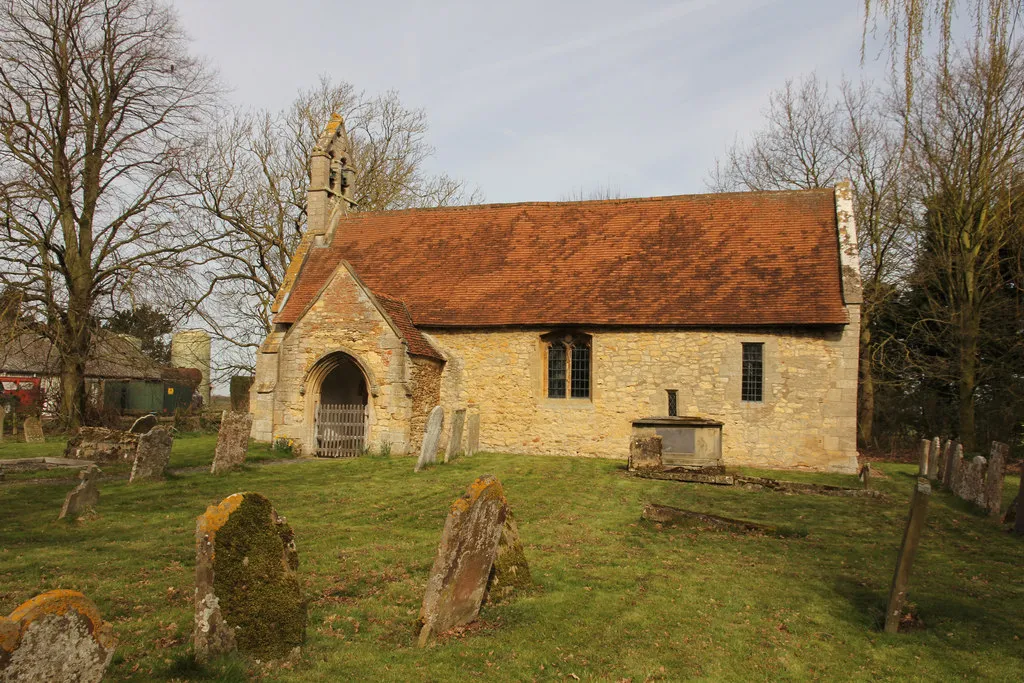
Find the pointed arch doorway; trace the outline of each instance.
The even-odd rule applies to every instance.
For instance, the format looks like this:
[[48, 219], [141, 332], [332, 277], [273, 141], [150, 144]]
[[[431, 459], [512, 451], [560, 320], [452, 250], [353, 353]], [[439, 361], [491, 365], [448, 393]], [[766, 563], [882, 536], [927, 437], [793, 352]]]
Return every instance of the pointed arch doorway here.
[[319, 379], [314, 417], [315, 448], [317, 457], [354, 457], [360, 455], [365, 449], [369, 413], [368, 406], [369, 391], [365, 375], [356, 360], [344, 352], [336, 352], [322, 359], [315, 369], [314, 378]]

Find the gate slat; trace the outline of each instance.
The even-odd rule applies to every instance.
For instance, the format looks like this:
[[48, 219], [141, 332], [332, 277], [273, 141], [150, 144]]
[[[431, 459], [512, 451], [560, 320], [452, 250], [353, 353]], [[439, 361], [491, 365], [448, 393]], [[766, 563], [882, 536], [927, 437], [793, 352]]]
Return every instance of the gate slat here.
[[361, 454], [364, 446], [366, 433], [366, 423], [368, 419], [368, 406], [360, 404], [317, 404], [315, 412], [315, 433], [317, 441], [317, 454], [321, 457], [354, 457]]

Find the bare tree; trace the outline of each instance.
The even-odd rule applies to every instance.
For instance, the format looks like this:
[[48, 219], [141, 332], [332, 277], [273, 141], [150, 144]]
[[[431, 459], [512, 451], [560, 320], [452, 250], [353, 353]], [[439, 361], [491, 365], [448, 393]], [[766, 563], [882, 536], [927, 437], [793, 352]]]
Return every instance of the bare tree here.
[[215, 237], [209, 248], [216, 259], [202, 273], [202, 285], [195, 294], [197, 312], [211, 329], [235, 351], [224, 354], [223, 374], [251, 370], [255, 350], [271, 328], [270, 309], [293, 253], [306, 227], [306, 199], [311, 151], [333, 112], [343, 114], [356, 169], [353, 209], [361, 211], [448, 205], [479, 202], [478, 192], [469, 191], [463, 182], [446, 175], [430, 175], [424, 167], [434, 150], [426, 141], [427, 124], [425, 111], [405, 107], [393, 91], [370, 97], [347, 83], [333, 83], [324, 77], [315, 88], [301, 92], [292, 105], [282, 113], [232, 111], [208, 138], [202, 156], [194, 161], [188, 178], [199, 199], [200, 214], [208, 226], [208, 234]]
[[23, 293], [22, 306], [41, 320], [59, 355], [61, 370], [61, 404], [68, 427], [80, 424], [85, 403], [84, 372], [96, 316], [160, 274], [185, 266], [195, 236], [174, 215], [185, 190], [178, 181], [180, 160], [213, 92], [213, 82], [203, 64], [185, 52], [186, 41], [171, 7], [158, 0], [4, 0], [0, 6], [0, 190], [0, 286], [11, 286]]
[[861, 354], [858, 411], [858, 436], [863, 445], [872, 441], [877, 340], [872, 339], [873, 322], [880, 308], [886, 305], [896, 291], [896, 283], [908, 272], [912, 249], [909, 229], [912, 223], [912, 207], [906, 189], [901, 128], [892, 118], [882, 97], [864, 85], [842, 84], [837, 98], [814, 74], [797, 83], [790, 82], [770, 96], [764, 126], [753, 134], [748, 142], [737, 142], [728, 150], [724, 161], [718, 161], [706, 184], [715, 191], [805, 189], [832, 186], [844, 177], [852, 180], [865, 300], [861, 310], [860, 347]]
[[[1022, 224], [1018, 207], [1024, 199], [1024, 53], [1017, 47], [984, 45], [967, 53], [947, 70], [946, 63], [936, 63], [919, 84], [921, 97], [915, 98], [907, 115], [909, 148], [918, 200], [926, 211], [922, 232], [922, 247], [915, 286], [920, 295], [920, 318], [908, 340], [908, 349], [944, 349], [948, 352], [909, 354], [925, 375], [948, 379], [957, 387], [959, 433], [966, 449], [976, 445], [975, 408], [978, 388], [990, 379], [996, 364], [983, 352], [992, 322], [1005, 315], [1007, 273], [1019, 270]], [[1009, 345], [1019, 347], [1020, 319], [1010, 328]], [[1007, 338], [997, 345], [1006, 348]]]

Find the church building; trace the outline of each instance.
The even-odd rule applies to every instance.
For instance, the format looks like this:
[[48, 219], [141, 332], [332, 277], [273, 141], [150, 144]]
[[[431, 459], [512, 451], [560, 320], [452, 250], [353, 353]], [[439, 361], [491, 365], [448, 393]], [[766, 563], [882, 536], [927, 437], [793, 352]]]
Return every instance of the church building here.
[[352, 205], [351, 188], [356, 178], [342, 121], [335, 116], [313, 150], [307, 227], [273, 307], [274, 328], [260, 348], [252, 393], [253, 437], [264, 442], [287, 438], [308, 455], [350, 455], [365, 451], [418, 454], [428, 413], [438, 404], [445, 409], [447, 427], [456, 409], [478, 416], [480, 449], [499, 453], [626, 458], [637, 421], [670, 418], [720, 426], [720, 460], [726, 465], [855, 472], [857, 383], [861, 288], [851, 186], [801, 191], [714, 194], [564, 202], [534, 202], [368, 212]]

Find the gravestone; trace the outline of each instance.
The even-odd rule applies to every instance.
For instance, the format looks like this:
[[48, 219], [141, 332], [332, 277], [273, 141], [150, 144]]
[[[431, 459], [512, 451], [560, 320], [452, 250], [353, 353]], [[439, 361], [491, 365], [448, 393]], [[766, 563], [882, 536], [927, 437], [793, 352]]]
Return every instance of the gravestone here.
[[659, 470], [663, 469], [662, 452], [662, 437], [658, 435], [642, 437], [632, 437], [630, 441], [630, 453], [627, 467], [629, 471], [640, 471]]
[[480, 446], [479, 440], [480, 436], [480, 413], [474, 413], [468, 416], [467, 439], [467, 444], [466, 455], [471, 456], [479, 452]]
[[51, 590], [35, 597], [16, 608], [8, 617], [0, 617], [0, 681], [98, 683], [103, 677], [112, 659], [117, 642], [111, 624], [103, 621], [94, 603], [80, 592], [69, 590]]
[[928, 473], [928, 465], [932, 443], [932, 441], [927, 439], [922, 439], [920, 444], [921, 450], [919, 456], [919, 469], [918, 476], [923, 477], [927, 477]]
[[429, 577], [419, 617], [418, 647], [424, 647], [431, 638], [452, 628], [472, 622], [477, 616], [486, 593], [488, 582], [508, 512], [508, 506], [500, 482], [491, 475], [484, 475], [471, 484], [466, 493], [452, 503]]
[[68, 517], [75, 518], [96, 507], [99, 500], [99, 493], [97, 481], [98, 475], [98, 469], [91, 467], [79, 473], [80, 483], [71, 491], [67, 495], [58, 518], [63, 519]]
[[152, 429], [157, 426], [159, 422], [157, 416], [150, 414], [139, 418], [134, 422], [129, 430], [130, 433], [141, 435], [147, 433]]
[[458, 455], [462, 453], [461, 446], [466, 412], [465, 408], [454, 411], [452, 422], [451, 432], [447, 448], [445, 453], [444, 462], [447, 463], [454, 459]]
[[237, 413], [224, 411], [220, 425], [214, 459], [211, 469], [211, 474], [219, 474], [233, 470], [245, 462], [253, 417], [248, 413]]
[[996, 518], [1000, 516], [1002, 504], [1002, 492], [1004, 480], [1004, 471], [1006, 458], [1009, 452], [1009, 445], [994, 440], [991, 445], [990, 454], [984, 487], [984, 503], [988, 510], [991, 517]]
[[263, 658], [284, 657], [304, 642], [307, 617], [307, 607], [297, 575], [298, 557], [292, 530], [284, 518], [278, 516], [268, 499], [257, 493], [237, 493], [210, 507], [196, 521], [196, 576], [194, 646], [197, 660], [204, 661], [235, 650]]
[[962, 463], [959, 479], [959, 488], [956, 494], [962, 499], [982, 507], [986, 507], [985, 498], [985, 481], [988, 461], [983, 456], [976, 456], [971, 461]]
[[139, 435], [127, 432], [99, 427], [81, 427], [72, 434], [67, 443], [64, 454], [64, 458], [104, 462], [124, 462], [133, 460], [137, 449]]
[[23, 420], [24, 439], [26, 443], [45, 443], [45, 439], [39, 418], [30, 416]]
[[508, 510], [499, 541], [496, 555], [489, 579], [486, 597], [487, 602], [499, 602], [508, 598], [517, 590], [528, 588], [532, 583], [532, 577], [523, 550], [517, 525], [510, 509]]
[[421, 453], [414, 469], [414, 471], [418, 472], [428, 465], [436, 464], [436, 454], [441, 433], [443, 428], [444, 416], [444, 409], [440, 406], [435, 406], [430, 413], [425, 428], [424, 437], [421, 448]]
[[129, 483], [147, 479], [161, 479], [169, 462], [173, 442], [173, 438], [167, 429], [160, 427], [155, 427], [140, 436], [135, 458], [130, 476]]
[[870, 483], [871, 469], [869, 464], [865, 464], [860, 468], [858, 476], [859, 479], [862, 483], [865, 489], [870, 489]]
[[928, 460], [927, 478], [931, 481], [936, 481], [938, 478], [939, 464], [938, 466], [941, 450], [941, 440], [936, 436], [931, 442]]
[[938, 461], [938, 481], [942, 482], [944, 486], [946, 482], [946, 471], [948, 467], [949, 455], [951, 450], [952, 440], [946, 439], [942, 446]]
[[924, 525], [931, 489], [926, 479], [919, 479], [915, 488], [890, 590], [887, 607], [884, 630], [889, 633], [897, 633], [909, 583], [910, 574]]
[[965, 466], [963, 459], [963, 449], [961, 444], [955, 443], [950, 456], [950, 464], [947, 473], [949, 477], [949, 489], [956, 495], [958, 495], [960, 477]]

